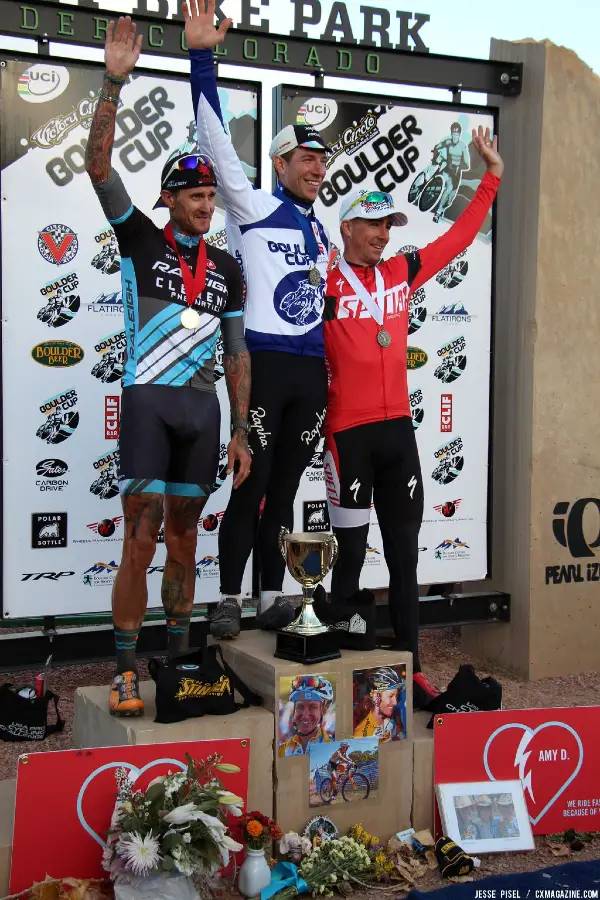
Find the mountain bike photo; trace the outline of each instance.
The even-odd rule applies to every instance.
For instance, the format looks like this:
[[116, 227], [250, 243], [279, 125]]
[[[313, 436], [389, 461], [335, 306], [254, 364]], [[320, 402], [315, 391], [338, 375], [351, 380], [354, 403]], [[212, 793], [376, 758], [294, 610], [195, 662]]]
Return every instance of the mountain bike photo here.
[[309, 806], [319, 806], [362, 801], [377, 794], [379, 778], [379, 739], [374, 737], [344, 739], [323, 744], [314, 744], [309, 746]]

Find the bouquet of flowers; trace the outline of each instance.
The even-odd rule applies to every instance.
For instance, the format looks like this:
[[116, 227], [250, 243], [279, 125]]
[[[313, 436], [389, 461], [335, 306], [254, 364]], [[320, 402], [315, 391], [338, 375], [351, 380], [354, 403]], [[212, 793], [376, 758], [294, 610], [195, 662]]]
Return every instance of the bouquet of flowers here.
[[262, 849], [266, 847], [269, 842], [280, 840], [282, 836], [282, 832], [276, 822], [272, 819], [262, 814], [258, 811], [252, 811], [241, 816], [239, 823], [242, 834], [242, 838], [249, 849]]
[[242, 799], [224, 789], [215, 772], [233, 773], [240, 771], [239, 767], [221, 762], [221, 757], [216, 754], [206, 760], [194, 761], [187, 755], [188, 770], [154, 779], [145, 791], [135, 790], [126, 769], [116, 770], [117, 796], [103, 858], [103, 867], [118, 884], [134, 876], [146, 878], [167, 873], [180, 876], [213, 875], [221, 868], [228, 865], [230, 852], [244, 849], [228, 833], [227, 814], [241, 817]]
[[[339, 839], [328, 840], [320, 844], [307, 856], [303, 859], [298, 868], [298, 875], [307, 883], [312, 896], [322, 895], [328, 897], [333, 895], [333, 888], [343, 883], [358, 880], [360, 884], [364, 879], [371, 880], [373, 876], [373, 864], [370, 854], [364, 846], [353, 838], [345, 836]], [[274, 896], [274, 900], [290, 900], [298, 893], [295, 886], [285, 888]]]

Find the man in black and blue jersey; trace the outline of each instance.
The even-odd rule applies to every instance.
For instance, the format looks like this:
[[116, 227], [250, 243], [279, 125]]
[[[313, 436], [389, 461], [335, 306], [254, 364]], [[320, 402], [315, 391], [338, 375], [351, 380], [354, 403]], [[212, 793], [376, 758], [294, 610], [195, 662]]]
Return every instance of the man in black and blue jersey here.
[[215, 348], [221, 331], [224, 345], [224, 365], [231, 405], [232, 437], [228, 450], [228, 470], [236, 469], [234, 489], [246, 479], [251, 468], [247, 436], [250, 387], [250, 360], [244, 339], [242, 306], [243, 284], [238, 263], [226, 253], [205, 243], [202, 236], [209, 230], [215, 206], [216, 178], [211, 159], [195, 154], [175, 154], [162, 169], [160, 200], [154, 206], [167, 206], [171, 218], [163, 231], [133, 205], [119, 176], [110, 166], [119, 93], [138, 60], [142, 43], [129, 16], [108, 26], [105, 50], [106, 70], [86, 149], [86, 167], [105, 214], [115, 233], [120, 250], [126, 341], [119, 447], [120, 462], [119, 481], [125, 520], [124, 550], [112, 593], [117, 667], [108, 702], [112, 715], [140, 715], [143, 711], [136, 668], [136, 644], [147, 606], [146, 571], [153, 558], [158, 533], [164, 517], [167, 555], [161, 593], [167, 621], [169, 655], [173, 658], [187, 652], [195, 583], [195, 557], [198, 519], [215, 482], [219, 459], [220, 409], [214, 385]]

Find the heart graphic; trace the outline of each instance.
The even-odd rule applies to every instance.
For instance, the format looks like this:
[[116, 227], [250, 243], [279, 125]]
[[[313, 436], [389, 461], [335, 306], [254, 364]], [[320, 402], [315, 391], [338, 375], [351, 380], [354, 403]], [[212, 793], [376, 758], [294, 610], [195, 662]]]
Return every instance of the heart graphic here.
[[[497, 780], [490, 769], [488, 758], [491, 745], [499, 734], [510, 729], [520, 729], [523, 733], [515, 756], [514, 767], [521, 760], [519, 769], [523, 768], [528, 758], [524, 755], [527, 747], [536, 736], [547, 728], [556, 727], [565, 730], [575, 738], [579, 752], [579, 759], [573, 772], [562, 784], [540, 813], [534, 817], [529, 815], [531, 822], [535, 826], [563, 793], [580, 772], [583, 763], [584, 751], [582, 742], [576, 730], [565, 723], [557, 721], [552, 721], [541, 724], [534, 729], [520, 723], [508, 723], [496, 729], [490, 736], [485, 746], [483, 756], [484, 767], [489, 778], [493, 781]], [[524, 772], [520, 772], [521, 781], [525, 783]]]
[[106, 846], [106, 842], [91, 828], [84, 815], [83, 810], [83, 800], [86, 790], [94, 779], [103, 772], [110, 769], [124, 768], [129, 770], [129, 777], [133, 784], [145, 773], [154, 767], [161, 765], [172, 765], [178, 768], [182, 771], [186, 771], [187, 765], [178, 760], [167, 758], [153, 761], [140, 768], [130, 763], [124, 762], [111, 762], [99, 767], [90, 774], [83, 783], [80, 789], [77, 799], [77, 813], [80, 823], [85, 831], [103, 848]]

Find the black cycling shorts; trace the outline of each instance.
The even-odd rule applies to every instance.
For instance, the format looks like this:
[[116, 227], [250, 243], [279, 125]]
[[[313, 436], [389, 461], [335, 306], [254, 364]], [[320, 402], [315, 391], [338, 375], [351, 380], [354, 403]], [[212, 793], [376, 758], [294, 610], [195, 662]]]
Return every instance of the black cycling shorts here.
[[220, 406], [216, 393], [203, 391], [187, 386], [174, 387], [162, 385], [139, 384], [123, 388], [122, 395], [119, 446], [119, 485], [121, 494], [153, 492], [190, 497], [207, 497], [214, 489], [219, 459], [220, 435]]

